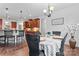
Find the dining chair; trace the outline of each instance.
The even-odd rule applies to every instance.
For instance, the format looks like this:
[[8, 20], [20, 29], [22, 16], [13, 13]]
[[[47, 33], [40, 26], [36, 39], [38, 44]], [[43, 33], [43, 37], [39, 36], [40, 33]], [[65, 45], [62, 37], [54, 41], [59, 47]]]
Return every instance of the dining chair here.
[[23, 36], [19, 35], [17, 35], [16, 40], [16, 45], [21, 44], [23, 41]]
[[69, 34], [67, 32], [66, 34], [61, 42], [61, 46], [59, 50], [59, 52], [56, 52], [56, 56], [64, 56], [64, 47], [67, 35]]
[[16, 40], [17, 44], [22, 44], [20, 43], [24, 42], [24, 30], [17, 30], [18, 34]]
[[19, 30], [19, 34], [21, 37], [21, 42], [23, 42], [25, 38], [24, 39], [25, 32], [24, 34], [24, 30]]
[[6, 40], [5, 35], [0, 35], [0, 47], [4, 47], [6, 44]]
[[0, 30], [0, 47], [4, 47], [6, 44], [6, 39], [4, 33], [4, 31], [2, 30]]
[[61, 35], [61, 31], [52, 31], [53, 36], [54, 35], [56, 35], [60, 36]]
[[20, 35], [24, 36], [24, 30], [18, 30], [19, 34]]
[[11, 36], [6, 36], [7, 42], [7, 46], [11, 47], [15, 46], [15, 36], [13, 35], [9, 35]]
[[40, 51], [39, 56], [45, 56], [44, 45], [39, 45], [42, 46], [38, 48], [42, 48]]
[[13, 45], [12, 46], [16, 45], [15, 44], [15, 36], [13, 34], [13, 30], [5, 30], [4, 33], [6, 37], [6, 40], [7, 46]]
[[47, 32], [48, 35], [51, 35], [51, 32]]
[[13, 35], [13, 30], [4, 30], [4, 34], [7, 36]]

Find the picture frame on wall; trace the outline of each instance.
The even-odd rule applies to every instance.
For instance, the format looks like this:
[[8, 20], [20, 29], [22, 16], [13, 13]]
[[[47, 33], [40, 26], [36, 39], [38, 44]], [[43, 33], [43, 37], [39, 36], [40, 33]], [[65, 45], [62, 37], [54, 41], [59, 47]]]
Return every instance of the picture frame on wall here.
[[51, 23], [52, 21], [52, 25], [63, 25], [64, 23], [64, 17], [59, 17], [61, 18], [52, 19]]

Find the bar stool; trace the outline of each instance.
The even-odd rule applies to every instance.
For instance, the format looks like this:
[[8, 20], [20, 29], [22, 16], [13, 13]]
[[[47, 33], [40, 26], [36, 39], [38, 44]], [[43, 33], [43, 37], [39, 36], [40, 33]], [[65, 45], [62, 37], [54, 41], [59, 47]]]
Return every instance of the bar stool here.
[[0, 38], [0, 45], [1, 47], [5, 47], [6, 45], [6, 40], [5, 35], [1, 35]]
[[7, 46], [11, 47], [15, 46], [15, 36], [11, 35], [7, 36], [6, 35], [7, 42]]
[[24, 32], [25, 31], [21, 30], [16, 31], [18, 32], [18, 34], [16, 38], [16, 40], [17, 44], [21, 44], [24, 40]]
[[21, 36], [21, 42], [24, 38], [24, 30], [20, 30], [18, 31], [20, 36]]
[[13, 34], [13, 30], [5, 30], [4, 33], [6, 37], [6, 40], [7, 46], [11, 46], [9, 45], [14, 46], [15, 46], [15, 36]]
[[0, 30], [0, 47], [4, 47], [6, 44], [6, 39], [4, 33], [4, 31], [2, 30]]

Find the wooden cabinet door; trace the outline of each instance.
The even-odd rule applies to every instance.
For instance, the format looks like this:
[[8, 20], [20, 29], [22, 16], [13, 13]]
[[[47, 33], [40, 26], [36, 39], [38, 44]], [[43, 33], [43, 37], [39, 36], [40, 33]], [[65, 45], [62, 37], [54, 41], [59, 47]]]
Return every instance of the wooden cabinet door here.
[[17, 23], [15, 22], [11, 22], [11, 27], [12, 29], [16, 29], [17, 27]]
[[0, 19], [0, 31], [2, 28], [2, 19]]
[[25, 21], [23, 27], [24, 25], [24, 29], [27, 28], [33, 27], [32, 26], [32, 20], [30, 19], [27, 21]]
[[37, 19], [33, 19], [35, 20], [34, 27], [38, 27], [39, 29], [40, 25], [40, 19], [39, 18], [35, 18]]
[[25, 21], [24, 24], [24, 29], [28, 27], [29, 26], [28, 21]]
[[34, 19], [29, 19], [29, 20], [24, 22], [24, 29], [28, 28], [32, 28], [31, 29], [35, 27], [39, 28], [40, 26], [40, 19], [38, 18]]

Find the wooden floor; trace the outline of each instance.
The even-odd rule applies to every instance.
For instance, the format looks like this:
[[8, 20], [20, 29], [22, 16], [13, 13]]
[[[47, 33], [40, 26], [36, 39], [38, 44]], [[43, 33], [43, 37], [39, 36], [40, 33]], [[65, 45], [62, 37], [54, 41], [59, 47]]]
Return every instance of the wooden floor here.
[[64, 50], [65, 56], [79, 56], [79, 48], [71, 49], [70, 46], [66, 45], [65, 46], [65, 52]]
[[18, 45], [14, 47], [0, 47], [0, 56], [28, 56], [29, 55], [29, 51], [27, 43], [23, 43], [23, 44]]
[[[13, 47], [0, 47], [0, 56], [29, 56], [29, 51], [27, 43], [26, 42], [22, 44], [12, 48]], [[72, 49], [67, 45], [65, 45], [65, 52], [64, 50], [65, 56], [79, 56], [79, 48]]]

